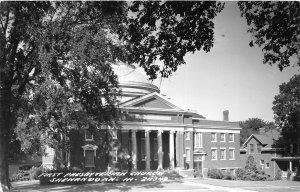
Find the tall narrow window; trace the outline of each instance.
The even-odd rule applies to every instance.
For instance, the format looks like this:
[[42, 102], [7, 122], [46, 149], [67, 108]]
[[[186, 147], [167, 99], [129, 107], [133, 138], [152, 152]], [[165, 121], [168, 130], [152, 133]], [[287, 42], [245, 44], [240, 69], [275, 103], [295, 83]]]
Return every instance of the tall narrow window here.
[[93, 140], [93, 132], [90, 130], [86, 130], [85, 133], [85, 139], [86, 141], [90, 141]]
[[185, 135], [186, 140], [190, 140], [190, 132], [186, 132]]
[[257, 153], [261, 153], [262, 146], [259, 144], [257, 144]]
[[229, 139], [228, 138], [229, 142], [234, 142], [234, 134], [233, 133], [229, 133], [228, 135]]
[[118, 154], [117, 149], [114, 149], [113, 152], [113, 162], [117, 162], [118, 160]]
[[191, 150], [190, 152], [190, 148], [186, 148], [186, 161], [190, 161], [191, 160], [190, 156]]
[[220, 149], [220, 159], [222, 160], [226, 160], [226, 149]]
[[194, 136], [194, 147], [197, 148], [202, 148], [203, 146], [202, 137], [202, 133], [195, 133]]
[[231, 148], [229, 150], [229, 160], [235, 160], [235, 149]]
[[226, 137], [225, 133], [220, 133], [220, 142], [225, 142], [226, 141]]
[[217, 160], [217, 149], [211, 149], [211, 159], [213, 160]]
[[250, 149], [250, 154], [253, 154], [254, 152], [254, 144], [251, 144], [249, 145]]
[[112, 139], [117, 139], [117, 130], [112, 130], [111, 133]]
[[212, 142], [216, 142], [217, 141], [217, 137], [216, 133], [211, 133], [211, 140]]

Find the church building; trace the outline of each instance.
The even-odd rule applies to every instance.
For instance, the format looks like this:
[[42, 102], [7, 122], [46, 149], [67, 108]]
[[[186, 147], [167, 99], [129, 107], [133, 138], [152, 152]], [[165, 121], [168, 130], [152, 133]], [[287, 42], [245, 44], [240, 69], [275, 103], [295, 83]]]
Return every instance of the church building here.
[[[72, 141], [72, 134], [70, 134], [71, 143], [73, 142], [73, 146], [70, 150], [70, 166], [77, 166], [87, 170], [106, 171], [117, 167], [119, 171], [128, 169], [135, 170], [160, 170], [165, 169], [188, 170], [195, 170], [206, 175], [209, 168], [217, 168], [234, 172], [235, 169], [240, 168], [240, 128], [238, 122], [232, 122], [228, 121], [229, 111], [223, 111], [223, 121], [208, 120], [204, 117], [194, 111], [181, 109], [170, 101], [166, 96], [161, 94], [159, 88], [153, 84], [141, 73], [136, 69], [127, 65], [122, 64], [114, 66], [115, 73], [119, 76], [119, 86], [122, 91], [120, 109], [122, 117], [116, 129], [105, 125], [93, 130], [88, 129], [81, 133], [81, 139], [76, 139]], [[52, 165], [54, 153], [49, 154], [43, 158], [43, 166]], [[112, 143], [104, 148], [105, 142], [109, 137]]]

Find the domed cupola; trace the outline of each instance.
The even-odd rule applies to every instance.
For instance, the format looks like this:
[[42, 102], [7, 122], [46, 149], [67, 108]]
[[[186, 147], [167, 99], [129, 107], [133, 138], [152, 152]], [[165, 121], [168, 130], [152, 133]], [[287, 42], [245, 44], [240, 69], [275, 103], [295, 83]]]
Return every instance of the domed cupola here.
[[151, 83], [144, 74], [141, 73], [136, 67], [122, 63], [117, 63], [119, 64], [113, 64], [112, 66], [115, 73], [118, 77], [119, 85], [122, 91], [122, 95], [121, 102], [124, 102], [137, 97], [146, 95], [155, 92], [160, 92], [159, 88], [155, 85]]

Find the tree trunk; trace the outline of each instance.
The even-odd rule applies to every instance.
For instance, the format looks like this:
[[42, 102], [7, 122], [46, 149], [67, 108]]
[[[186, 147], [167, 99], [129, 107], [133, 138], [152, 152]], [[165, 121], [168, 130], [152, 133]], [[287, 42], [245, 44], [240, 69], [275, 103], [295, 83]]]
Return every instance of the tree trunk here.
[[8, 162], [8, 147], [9, 137], [10, 117], [9, 118], [10, 111], [9, 99], [10, 93], [9, 95], [9, 90], [5, 84], [3, 78], [4, 75], [2, 71], [0, 74], [0, 192], [8, 190], [10, 187], [9, 179]]
[[9, 140], [10, 116], [9, 117], [10, 111], [10, 87], [7, 83], [7, 72], [8, 70], [6, 65], [5, 52], [5, 37], [3, 33], [1, 33], [0, 36], [0, 192], [7, 191], [10, 187], [9, 177], [8, 162], [8, 144]]

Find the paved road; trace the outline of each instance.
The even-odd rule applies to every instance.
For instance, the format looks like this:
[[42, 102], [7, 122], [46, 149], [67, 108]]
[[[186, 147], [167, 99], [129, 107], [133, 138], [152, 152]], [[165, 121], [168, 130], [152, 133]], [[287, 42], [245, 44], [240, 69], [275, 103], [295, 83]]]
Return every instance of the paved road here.
[[141, 182], [137, 183], [133, 182], [115, 183], [99, 183], [95, 184], [75, 185], [45, 185], [41, 186], [38, 181], [22, 182], [17, 182], [13, 183], [13, 192], [44, 192], [48, 191], [59, 192], [85, 191], [94, 192], [98, 191], [123, 192], [131, 191], [158, 192], [205, 192], [272, 192], [300, 192], [300, 182], [276, 181], [264, 182], [229, 181], [223, 180], [203, 179], [205, 180], [195, 179], [184, 179], [182, 180], [166, 182], [147, 182], [143, 183]]

